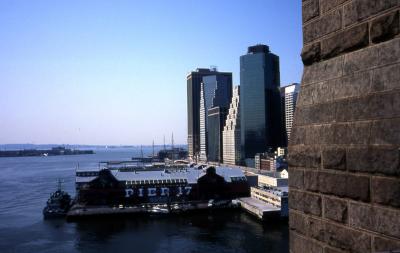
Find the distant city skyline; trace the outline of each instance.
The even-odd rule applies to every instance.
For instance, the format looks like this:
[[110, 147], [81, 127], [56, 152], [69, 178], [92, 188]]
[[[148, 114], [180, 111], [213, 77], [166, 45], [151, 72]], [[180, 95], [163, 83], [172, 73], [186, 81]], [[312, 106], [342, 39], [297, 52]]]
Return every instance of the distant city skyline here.
[[233, 85], [239, 85], [239, 57], [245, 53], [248, 46], [260, 43], [269, 45], [272, 51], [280, 56], [281, 86], [300, 81], [303, 67], [300, 57], [302, 42], [301, 19], [301, 1], [183, 1], [79, 1], [5, 1], [0, 2], [0, 120], [0, 144], [19, 143], [45, 144], [49, 143], [93, 145], [151, 145], [153, 139], [156, 144], [163, 144], [163, 135], [168, 141], [173, 131], [176, 144], [187, 144], [187, 121], [186, 80], [187, 73], [197, 68], [207, 68], [215, 64], [220, 72], [233, 72]]

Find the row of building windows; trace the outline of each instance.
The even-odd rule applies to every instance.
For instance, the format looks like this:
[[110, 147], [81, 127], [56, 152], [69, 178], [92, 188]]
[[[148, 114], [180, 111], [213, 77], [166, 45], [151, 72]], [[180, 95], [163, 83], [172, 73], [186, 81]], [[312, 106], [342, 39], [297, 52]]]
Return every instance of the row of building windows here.
[[187, 179], [162, 179], [157, 180], [138, 180], [126, 181], [126, 185], [136, 185], [151, 184], [149, 185], [158, 184], [164, 184], [181, 183], [187, 183]]
[[256, 198], [271, 204], [275, 206], [280, 207], [281, 205], [281, 199], [280, 197], [268, 192], [263, 191], [252, 187], [251, 190], [251, 195]]
[[246, 177], [231, 177], [231, 181], [233, 182], [237, 182], [246, 181], [247, 180]]
[[76, 172], [76, 176], [83, 177], [89, 177], [98, 176], [98, 171], [94, 171], [92, 172]]

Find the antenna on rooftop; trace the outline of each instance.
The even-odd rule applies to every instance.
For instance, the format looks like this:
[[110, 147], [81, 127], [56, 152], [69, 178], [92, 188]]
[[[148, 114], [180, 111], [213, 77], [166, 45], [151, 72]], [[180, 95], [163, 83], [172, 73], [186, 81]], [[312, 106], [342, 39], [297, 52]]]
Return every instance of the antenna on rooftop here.
[[57, 185], [58, 190], [61, 191], [62, 189], [61, 183], [62, 185], [62, 183], [60, 178], [58, 178]]

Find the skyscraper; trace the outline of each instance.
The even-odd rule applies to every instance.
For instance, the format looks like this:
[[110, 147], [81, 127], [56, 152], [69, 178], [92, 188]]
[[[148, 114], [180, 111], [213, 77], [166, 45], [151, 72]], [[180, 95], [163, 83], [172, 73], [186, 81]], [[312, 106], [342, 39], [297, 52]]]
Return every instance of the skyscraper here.
[[281, 110], [282, 110], [281, 117], [281, 124], [283, 128], [284, 142], [285, 145], [282, 145], [282, 147], [287, 147], [288, 142], [288, 138], [286, 130], [285, 115], [285, 87], [280, 87], [280, 92]]
[[208, 124], [207, 141], [208, 139], [207, 161], [218, 162], [222, 162], [223, 146], [222, 139], [222, 135], [223, 127], [225, 122], [227, 111], [227, 107], [215, 106], [208, 110]]
[[[232, 76], [216, 75], [212, 75], [203, 77], [203, 81], [201, 84], [200, 111], [200, 160], [204, 161], [208, 160], [210, 136], [211, 134], [213, 139], [218, 137], [221, 141], [213, 140], [213, 157], [212, 161], [219, 161], [214, 157], [220, 157], [222, 160], [222, 152], [221, 155], [216, 154], [221, 148], [216, 144], [222, 142], [222, 131], [223, 125], [219, 126], [219, 121], [221, 121], [214, 117], [225, 117], [226, 113], [225, 112], [229, 105], [232, 94]], [[213, 122], [211, 127], [209, 123], [209, 111], [213, 108], [213, 114], [211, 118]], [[225, 118], [222, 119], [224, 122]]]
[[200, 104], [201, 88], [201, 84], [203, 81], [203, 77], [213, 75], [230, 77], [232, 80], [232, 74], [230, 73], [219, 72], [214, 68], [212, 69], [200, 68], [195, 71], [190, 72], [187, 76], [187, 98], [188, 120], [188, 142], [189, 156], [196, 159], [200, 152]]
[[200, 106], [200, 150], [199, 157], [200, 161], [207, 161], [207, 149], [206, 151], [207, 138], [206, 123], [207, 117], [206, 113], [209, 111], [205, 108], [207, 107], [206, 103], [204, 87], [204, 83], [201, 83], [201, 87]]
[[290, 140], [290, 136], [293, 123], [293, 119], [297, 100], [298, 95], [300, 86], [300, 84], [296, 83], [294, 83], [285, 87], [284, 86], [285, 94], [285, 121], [287, 137], [288, 141]]
[[269, 47], [265, 45], [256, 45], [248, 48], [247, 54], [240, 57], [240, 100], [241, 134], [241, 147], [242, 159], [254, 158], [256, 153], [262, 153], [269, 147], [275, 148], [284, 144], [284, 134], [282, 130], [284, 129], [281, 118], [282, 112], [280, 94], [279, 88], [280, 84], [279, 57], [269, 51]]
[[223, 132], [223, 162], [226, 164], [235, 165], [240, 163], [241, 156], [240, 155], [240, 114], [239, 112], [240, 102], [239, 96], [240, 92], [240, 87], [236, 86], [233, 90], [232, 100], [229, 108], [228, 115], [227, 115]]

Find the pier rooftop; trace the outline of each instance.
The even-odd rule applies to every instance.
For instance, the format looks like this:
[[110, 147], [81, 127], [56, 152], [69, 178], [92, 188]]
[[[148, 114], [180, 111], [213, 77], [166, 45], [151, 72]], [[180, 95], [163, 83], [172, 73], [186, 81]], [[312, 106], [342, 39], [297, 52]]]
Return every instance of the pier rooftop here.
[[[158, 181], [163, 181], [160, 183], [171, 182], [183, 182], [191, 184], [196, 184], [198, 179], [206, 174], [206, 169], [204, 168], [191, 167], [179, 168], [152, 168], [136, 166], [132, 164], [127, 165], [121, 162], [117, 163], [113, 162], [104, 166], [95, 167], [90, 169], [76, 169], [76, 183], [88, 183], [93, 180], [98, 176], [98, 172], [102, 169], [109, 169], [115, 178], [119, 181], [124, 181], [128, 184], [137, 183], [158, 183]], [[222, 166], [220, 166], [216, 168], [216, 173], [224, 178], [226, 182], [231, 182], [237, 180], [246, 180], [241, 169]]]
[[246, 211], [254, 215], [260, 219], [263, 220], [269, 217], [273, 216], [280, 217], [281, 209], [282, 208], [273, 205], [251, 197], [247, 197], [245, 198], [239, 198], [238, 201], [239, 202], [241, 207]]

